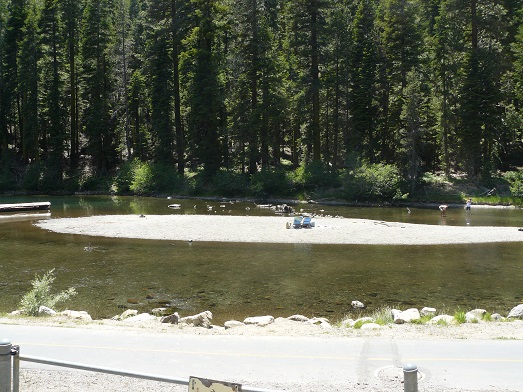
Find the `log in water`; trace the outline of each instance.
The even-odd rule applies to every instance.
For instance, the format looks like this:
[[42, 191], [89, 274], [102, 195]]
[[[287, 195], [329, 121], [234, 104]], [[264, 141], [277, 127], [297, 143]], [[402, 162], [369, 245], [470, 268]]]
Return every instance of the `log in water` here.
[[50, 210], [51, 202], [32, 202], [30, 203], [22, 203], [4, 204], [0, 204], [0, 212], [13, 212], [23, 211], [46, 210]]

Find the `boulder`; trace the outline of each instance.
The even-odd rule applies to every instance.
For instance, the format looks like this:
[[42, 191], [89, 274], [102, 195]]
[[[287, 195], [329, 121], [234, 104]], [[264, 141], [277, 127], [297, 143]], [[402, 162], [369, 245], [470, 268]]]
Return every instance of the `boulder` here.
[[431, 319], [428, 323], [434, 325], [439, 324], [437, 323], [452, 324], [456, 324], [456, 321], [453, 316], [447, 315], [438, 315]]
[[467, 322], [473, 323], [477, 322], [482, 321], [484, 316], [487, 312], [486, 310], [482, 309], [475, 309], [466, 313], [465, 317]]
[[173, 313], [173, 314], [161, 317], [160, 322], [163, 323], [178, 324], [180, 319], [179, 315], [177, 312]]
[[92, 321], [92, 317], [85, 311], [63, 310], [65, 311], [60, 312], [60, 315], [73, 319], [77, 320], [88, 321]]
[[307, 322], [309, 321], [309, 318], [305, 316], [301, 315], [293, 315], [288, 317], [287, 318], [287, 319], [292, 321]]
[[340, 327], [345, 328], [351, 327], [353, 326], [355, 321], [352, 319], [345, 319], [341, 321], [340, 326]]
[[7, 315], [12, 316], [19, 316], [23, 314], [24, 313], [20, 310], [16, 310], [11, 312]]
[[54, 310], [48, 307], [44, 306], [40, 306], [38, 311], [38, 315], [41, 316], [53, 316], [57, 314]]
[[182, 323], [191, 324], [197, 327], [210, 328], [212, 323], [212, 313], [209, 311], [205, 311], [193, 316], [182, 317], [184, 318], [179, 319], [179, 322]]
[[243, 322], [235, 320], [229, 320], [224, 323], [224, 328], [227, 329], [235, 328], [243, 326], [245, 326], [245, 324]]
[[421, 316], [435, 316], [436, 312], [436, 309], [431, 307], [423, 307], [420, 312]]
[[151, 313], [154, 315], [159, 316], [163, 315], [167, 312], [167, 308], [163, 307], [159, 307], [151, 310]]
[[419, 310], [415, 308], [411, 308], [406, 310], [399, 313], [396, 313], [394, 317], [394, 323], [397, 324], [409, 323], [416, 320], [419, 320], [421, 316]]
[[249, 317], [244, 320], [244, 324], [252, 325], [265, 326], [270, 324], [274, 322], [274, 317], [269, 315], [265, 316], [263, 316]]
[[138, 315], [138, 310], [132, 309], [127, 309], [117, 318], [120, 320], [124, 320], [130, 317], [134, 317], [134, 316]]
[[355, 300], [351, 302], [351, 306], [356, 309], [361, 309], [365, 307], [363, 303], [359, 301]]
[[395, 319], [398, 315], [402, 313], [402, 311], [397, 309], [391, 309], [391, 314], [393, 319]]
[[321, 326], [323, 328], [329, 329], [333, 327], [332, 326], [327, 318], [318, 317], [314, 317], [314, 318], [309, 319], [308, 323]]
[[506, 319], [498, 313], [495, 313], [491, 315], [491, 320], [494, 321], [503, 321]]
[[519, 304], [510, 311], [507, 317], [508, 318], [522, 318], [523, 316], [523, 304]]
[[122, 321], [125, 323], [129, 323], [148, 322], [154, 320], [156, 320], [156, 317], [147, 313], [142, 313], [135, 316], [129, 317]]

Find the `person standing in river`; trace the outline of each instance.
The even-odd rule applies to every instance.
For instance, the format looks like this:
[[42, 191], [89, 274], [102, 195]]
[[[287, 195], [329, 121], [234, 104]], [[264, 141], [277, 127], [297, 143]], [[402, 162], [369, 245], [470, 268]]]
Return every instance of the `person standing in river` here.
[[470, 212], [471, 208], [472, 199], [470, 198], [469, 197], [466, 203], [465, 210], [468, 212]]

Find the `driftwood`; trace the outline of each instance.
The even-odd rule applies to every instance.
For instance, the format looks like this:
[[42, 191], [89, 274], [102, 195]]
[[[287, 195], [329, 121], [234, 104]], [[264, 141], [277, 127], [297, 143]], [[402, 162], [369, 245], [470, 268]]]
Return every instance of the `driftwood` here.
[[46, 210], [50, 210], [51, 202], [34, 202], [32, 203], [22, 203], [4, 204], [0, 204], [0, 212], [12, 212], [25, 211]]

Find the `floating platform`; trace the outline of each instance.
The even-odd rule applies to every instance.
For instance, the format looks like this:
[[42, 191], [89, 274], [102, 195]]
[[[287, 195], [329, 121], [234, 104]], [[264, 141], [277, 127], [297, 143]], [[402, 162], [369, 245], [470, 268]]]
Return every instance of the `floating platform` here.
[[51, 202], [34, 202], [30, 203], [22, 203], [4, 204], [0, 204], [0, 212], [9, 212], [32, 211], [49, 211], [51, 206]]

